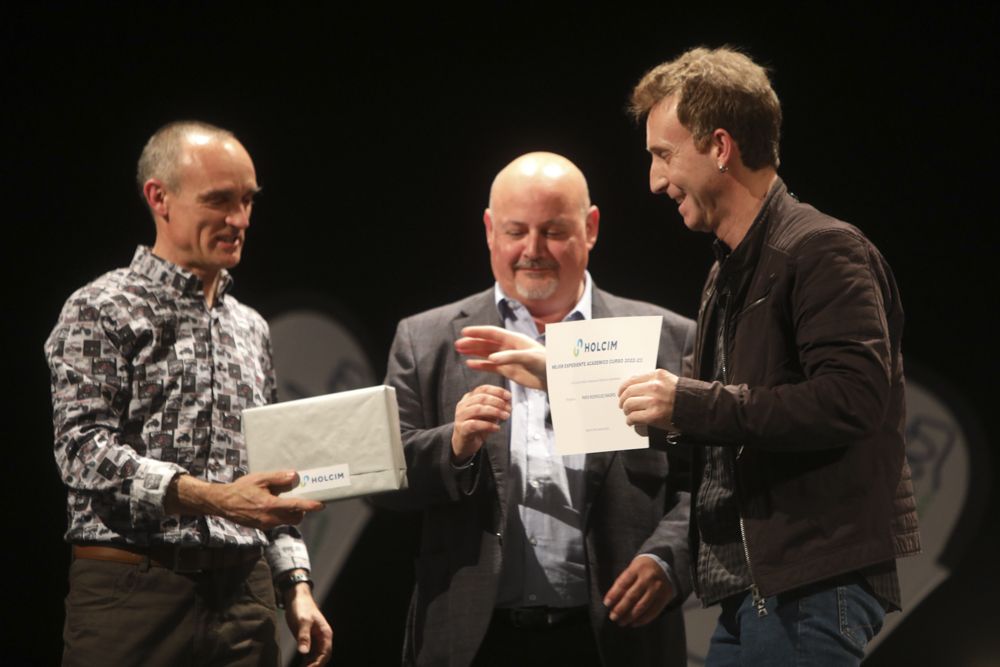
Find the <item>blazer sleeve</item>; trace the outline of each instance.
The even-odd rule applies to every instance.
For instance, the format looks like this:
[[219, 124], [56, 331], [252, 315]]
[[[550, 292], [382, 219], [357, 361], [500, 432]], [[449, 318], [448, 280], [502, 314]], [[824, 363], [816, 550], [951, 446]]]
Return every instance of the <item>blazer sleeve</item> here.
[[408, 490], [379, 498], [377, 504], [398, 509], [420, 509], [433, 504], [459, 501], [475, 485], [479, 468], [477, 455], [473, 466], [459, 470], [450, 463], [453, 422], [440, 423], [437, 392], [438, 378], [444, 374], [443, 343], [431, 349], [416, 350], [415, 340], [425, 341], [436, 338], [426, 327], [415, 325], [412, 317], [399, 322], [389, 355], [385, 383], [395, 388], [399, 409], [401, 436], [407, 466]]
[[679, 589], [670, 606], [681, 603], [692, 593], [692, 584], [690, 570], [688, 530], [689, 532], [690, 494], [684, 491], [678, 491], [672, 494], [673, 506], [660, 521], [655, 530], [643, 544], [638, 553], [654, 555], [666, 562], [674, 576], [674, 580]]

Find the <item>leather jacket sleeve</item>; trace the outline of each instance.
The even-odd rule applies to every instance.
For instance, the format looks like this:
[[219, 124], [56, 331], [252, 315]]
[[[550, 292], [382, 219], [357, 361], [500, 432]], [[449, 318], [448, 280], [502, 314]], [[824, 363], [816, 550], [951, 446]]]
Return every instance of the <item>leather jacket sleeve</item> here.
[[[751, 290], [733, 319], [732, 331], [725, 342], [734, 363], [728, 384], [680, 378], [675, 398], [674, 423], [685, 435], [715, 443], [780, 450], [824, 449], [840, 446], [876, 431], [885, 420], [892, 384], [901, 381], [901, 368], [894, 368], [902, 315], [891, 274], [877, 250], [854, 229], [826, 228], [803, 237], [788, 251], [780, 253], [771, 248], [771, 256], [757, 268], [771, 279], [763, 296]], [[901, 320], [890, 326], [892, 317]]]

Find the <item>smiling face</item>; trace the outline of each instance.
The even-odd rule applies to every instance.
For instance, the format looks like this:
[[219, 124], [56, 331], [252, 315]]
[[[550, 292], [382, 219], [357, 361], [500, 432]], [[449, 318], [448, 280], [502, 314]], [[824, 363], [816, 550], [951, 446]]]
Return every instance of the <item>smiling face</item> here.
[[240, 261], [255, 194], [259, 191], [251, 158], [241, 144], [230, 136], [190, 132], [184, 139], [176, 170], [176, 184], [169, 187], [159, 179], [153, 177], [144, 185], [144, 193], [156, 220], [157, 236], [153, 251], [156, 255], [187, 269], [207, 282], [213, 280], [221, 270], [235, 267]]
[[590, 251], [596, 242], [599, 217], [598, 209], [590, 204], [585, 181], [577, 168], [564, 158], [553, 154], [535, 153], [518, 158], [498, 175], [492, 188], [490, 207], [483, 216], [494, 276], [506, 294], [521, 301], [537, 320], [557, 321], [566, 315], [580, 298], [584, 287], [584, 275]]
[[691, 133], [677, 118], [675, 96], [665, 98], [651, 108], [646, 121], [646, 146], [651, 156], [650, 177], [650, 188], [653, 193], [662, 193], [674, 200], [686, 226], [693, 231], [717, 232], [721, 216], [720, 203], [722, 180], [718, 165], [717, 147], [711, 141], [704, 151], [698, 150]]

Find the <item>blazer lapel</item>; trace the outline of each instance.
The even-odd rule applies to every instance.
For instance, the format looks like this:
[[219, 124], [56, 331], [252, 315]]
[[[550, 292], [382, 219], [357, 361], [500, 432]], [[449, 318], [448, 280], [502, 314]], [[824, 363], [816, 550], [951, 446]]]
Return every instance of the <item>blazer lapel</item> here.
[[[462, 336], [461, 332], [464, 327], [474, 325], [484, 325], [503, 326], [500, 316], [493, 298], [493, 292], [492, 288], [487, 292], [479, 294], [467, 311], [460, 312], [452, 322], [453, 341]], [[461, 370], [461, 386], [457, 396], [458, 400], [465, 393], [482, 384], [490, 384], [501, 387], [505, 387], [505, 379], [492, 373], [477, 372], [469, 369], [461, 355], [454, 351], [458, 365]]]
[[609, 317], [615, 316], [614, 314], [609, 308], [604, 297], [605, 293], [594, 285], [592, 289], [592, 302], [591, 307], [593, 319]]
[[[506, 517], [507, 508], [506, 477], [509, 466], [510, 419], [500, 423], [500, 430], [488, 437], [483, 447], [493, 475], [499, 499], [500, 512], [498, 527], [502, 527]], [[474, 325], [484, 325], [503, 326], [494, 297], [494, 291], [492, 287], [474, 299], [467, 311], [460, 313], [452, 322], [454, 341], [459, 338], [464, 327]], [[483, 384], [490, 384], [506, 389], [506, 382], [504, 378], [496, 374], [471, 371], [456, 350], [456, 355], [461, 372], [461, 381], [455, 401], [456, 405], [464, 394]]]
[[602, 491], [608, 472], [617, 452], [599, 452], [587, 454], [585, 458], [585, 484], [583, 525], [585, 534], [589, 527], [589, 521], [591, 509]]
[[[585, 455], [585, 477], [584, 514], [583, 523], [585, 531], [588, 526], [590, 510], [594, 501], [599, 496], [611, 464], [618, 452], [599, 452]], [[615, 316], [606, 303], [603, 291], [598, 289], [595, 284], [592, 291], [592, 319]]]

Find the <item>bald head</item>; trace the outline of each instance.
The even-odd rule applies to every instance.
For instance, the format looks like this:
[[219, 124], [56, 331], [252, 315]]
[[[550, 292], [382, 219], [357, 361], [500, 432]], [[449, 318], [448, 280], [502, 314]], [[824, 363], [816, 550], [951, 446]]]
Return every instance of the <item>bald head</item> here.
[[513, 196], [523, 197], [528, 190], [537, 194], [552, 193], [559, 193], [568, 200], [574, 200], [581, 210], [585, 212], [590, 206], [589, 193], [585, 177], [576, 165], [563, 156], [547, 152], [532, 152], [518, 157], [502, 169], [495, 177], [490, 192], [489, 204], [491, 209], [496, 206], [497, 202]]
[[545, 152], [532, 152], [517, 158], [497, 173], [491, 188], [489, 208], [483, 213], [494, 276], [507, 296], [524, 304], [539, 324], [558, 321], [571, 311], [584, 292], [584, 276], [590, 250], [596, 242], [599, 218], [598, 207], [591, 205], [586, 181], [581, 171], [563, 156]]

